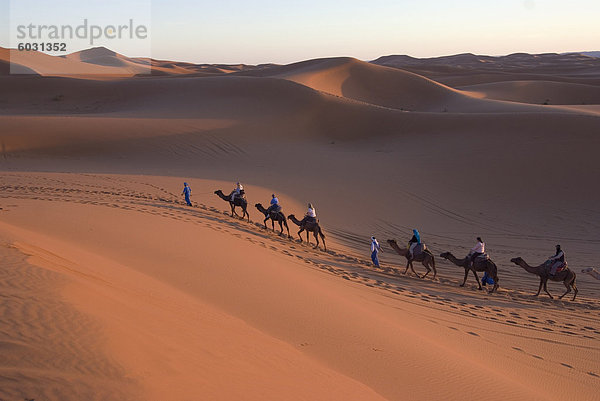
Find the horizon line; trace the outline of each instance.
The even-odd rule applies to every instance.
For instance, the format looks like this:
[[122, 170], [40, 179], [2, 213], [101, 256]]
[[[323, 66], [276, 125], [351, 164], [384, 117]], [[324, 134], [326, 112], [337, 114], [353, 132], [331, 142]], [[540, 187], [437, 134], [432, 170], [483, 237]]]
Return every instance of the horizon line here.
[[[465, 55], [469, 55], [481, 57], [489, 57], [498, 58], [511, 56], [521, 54], [534, 56], [549, 55], [564, 55], [579, 54], [591, 57], [600, 57], [600, 50], [566, 51], [568, 52], [553, 52], [531, 53], [522, 51], [518, 51], [506, 54], [495, 55], [487, 54], [480, 54], [469, 52], [465, 52], [425, 57], [418, 57], [407, 54], [397, 53], [385, 54], [372, 59], [363, 59], [358, 57], [346, 55], [340, 55], [326, 56], [302, 59], [286, 63], [266, 62], [251, 64], [243, 62], [227, 63], [215, 62], [211, 63], [188, 61], [180, 59], [156, 58], [152, 56], [131, 56], [111, 49], [105, 46], [94, 46], [88, 48], [60, 55], [49, 54], [41, 51], [31, 50], [28, 52], [38, 53], [53, 57], [63, 57], [96, 49], [103, 49], [128, 58], [135, 59], [148, 59], [158, 61], [166, 61], [187, 63], [199, 65], [235, 65], [240, 64], [245, 65], [256, 66], [273, 64], [274, 65], [285, 65], [297, 63], [305, 61], [334, 58], [351, 58], [367, 62], [372, 62], [384, 57], [409, 57], [418, 60], [426, 60]], [[6, 47], [0, 43], [0, 49], [12, 51], [21, 51], [16, 48]], [[589, 56], [588, 53], [598, 53], [598, 56]]]

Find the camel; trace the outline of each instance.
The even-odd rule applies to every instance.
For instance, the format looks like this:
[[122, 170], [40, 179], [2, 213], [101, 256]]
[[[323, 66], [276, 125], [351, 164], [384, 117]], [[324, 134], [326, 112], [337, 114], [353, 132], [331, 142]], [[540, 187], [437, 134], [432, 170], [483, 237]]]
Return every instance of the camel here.
[[306, 231], [307, 241], [310, 245], [309, 234], [311, 231], [315, 238], [316, 242], [315, 249], [319, 247], [319, 240], [318, 236], [320, 236], [323, 243], [324, 249], [326, 251], [325, 237], [318, 222], [308, 221], [304, 222], [297, 219], [294, 214], [290, 214], [288, 217], [289, 220], [300, 227], [298, 234], [301, 242], [302, 242], [302, 238], [300, 234], [304, 231]]
[[289, 233], [289, 229], [285, 215], [281, 211], [277, 212], [271, 211], [269, 214], [260, 202], [254, 205], [259, 211], [265, 215], [264, 224], [265, 229], [267, 228], [266, 223], [267, 219], [271, 219], [273, 232], [275, 231], [274, 226], [275, 220], [279, 223], [281, 231], [280, 234], [283, 234], [283, 224], [286, 228], [288, 233], [288, 238], [292, 238]]
[[480, 290], [482, 290], [482, 286], [480, 281], [476, 272], [486, 272], [494, 281], [494, 287], [488, 292], [493, 293], [499, 287], [498, 283], [497, 268], [496, 264], [490, 259], [483, 260], [477, 257], [474, 262], [468, 265], [468, 258], [459, 259], [449, 252], [445, 252], [439, 256], [450, 261], [456, 265], [464, 268], [465, 272], [463, 283], [459, 285], [463, 288], [467, 280], [469, 271], [472, 271], [473, 275], [474, 275]]
[[589, 267], [591, 268], [581, 269], [582, 273], [584, 273], [588, 274], [594, 278], [598, 280], [600, 280], [600, 272], [598, 272], [595, 268]]
[[230, 204], [231, 208], [231, 217], [235, 216], [240, 217], [235, 211], [235, 207], [241, 207], [243, 211], [242, 220], [246, 215], [249, 223], [249, 214], [247, 211], [247, 201], [245, 198], [241, 198], [237, 197], [232, 202], [230, 197], [223, 194], [224, 193], [220, 190], [213, 192], [222, 199], [226, 201]]
[[572, 300], [574, 301], [578, 292], [575, 281], [576, 279], [576, 274], [567, 267], [553, 276], [550, 276], [547, 267], [546, 262], [536, 267], [529, 266], [521, 257], [511, 259], [511, 262], [521, 267], [528, 272], [536, 275], [540, 277], [540, 282], [538, 292], [534, 296], [539, 296], [543, 285], [544, 290], [552, 300], [553, 296], [547, 291], [547, 282], [549, 279], [553, 281], [562, 281], [566, 288], [566, 292], [559, 297], [561, 300], [567, 293], [571, 292], [571, 287], [574, 291], [574, 295]]
[[[435, 279], [437, 272], [435, 264], [435, 259], [433, 254], [427, 249], [426, 249], [418, 255], [413, 258], [412, 260], [408, 258], [409, 253], [407, 248], [400, 248], [395, 240], [389, 239], [391, 240], [387, 240], [388, 244], [400, 255], [405, 257], [407, 259], [407, 263], [406, 268], [403, 274], [407, 273], [409, 267], [416, 276], [420, 278], [425, 278], [431, 271], [433, 268], [433, 279]], [[423, 276], [419, 276], [414, 269], [412, 262], [413, 260], [422, 263], [427, 270], [427, 271]]]

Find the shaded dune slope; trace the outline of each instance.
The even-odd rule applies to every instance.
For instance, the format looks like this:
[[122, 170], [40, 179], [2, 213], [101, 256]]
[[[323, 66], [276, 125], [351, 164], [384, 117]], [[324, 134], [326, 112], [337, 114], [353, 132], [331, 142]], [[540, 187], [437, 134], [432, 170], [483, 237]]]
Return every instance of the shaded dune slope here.
[[600, 86], [582, 84], [546, 81], [504, 81], [506, 82], [489, 83], [462, 87], [461, 89], [482, 94], [487, 98], [516, 102], [540, 104], [544, 103], [560, 105], [593, 104], [600, 104]]
[[[583, 132], [597, 129], [599, 117], [579, 111], [566, 111], [554, 108], [489, 101], [472, 98], [420, 77], [401, 73], [413, 87], [407, 86], [406, 92], [419, 98], [424, 107], [440, 99], [455, 97], [455, 108], [464, 107], [467, 102], [497, 106], [487, 113], [455, 113], [407, 112], [329, 94], [286, 79], [238, 76], [204, 77], [163, 77], [101, 81], [54, 77], [0, 77], [3, 90], [0, 94], [0, 116], [1, 138], [6, 150], [40, 149], [42, 143], [52, 147], [66, 145], [70, 148], [79, 143], [90, 146], [98, 141], [128, 140], [177, 134], [194, 134], [202, 131], [219, 129], [224, 138], [229, 137], [248, 143], [256, 139], [272, 138], [281, 142], [303, 137], [326, 143], [333, 140], [368, 140], [375, 137], [404, 137], [417, 134], [464, 132], [507, 132], [526, 128], [531, 135], [558, 133], [576, 124]], [[339, 69], [325, 69], [324, 74], [333, 74], [335, 79], [324, 80], [322, 84], [334, 85], [345, 72], [352, 73], [354, 62], [344, 62]], [[381, 78], [382, 93], [373, 90], [370, 95], [384, 100], [386, 95], [383, 78], [374, 73], [376, 79]], [[361, 96], [360, 88], [369, 86], [356, 83], [351, 92]], [[140, 141], [129, 144], [139, 151], [144, 144]], [[323, 73], [306, 73], [305, 77], [320, 77]], [[343, 81], [339, 89], [347, 94], [347, 84]], [[422, 86], [430, 93], [420, 95]], [[539, 120], [542, 115], [546, 124], [540, 125]], [[397, 74], [394, 69], [383, 74]], [[295, 69], [294, 77], [302, 75]], [[371, 93], [365, 89], [364, 96]]]

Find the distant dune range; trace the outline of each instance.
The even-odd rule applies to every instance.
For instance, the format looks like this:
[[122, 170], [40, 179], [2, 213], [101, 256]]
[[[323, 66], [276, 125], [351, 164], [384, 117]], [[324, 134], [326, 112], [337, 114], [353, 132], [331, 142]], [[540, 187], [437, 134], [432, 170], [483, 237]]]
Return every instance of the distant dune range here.
[[[600, 282], [580, 273], [577, 301], [533, 298], [539, 280], [509, 262], [515, 255], [540, 264], [561, 243], [575, 272], [600, 263], [600, 162], [600, 59], [580, 54], [511, 55], [499, 58], [469, 54], [427, 59], [391, 55], [369, 62], [343, 57], [310, 60], [286, 65], [213, 65], [127, 57], [100, 47], [60, 57], [0, 49], [0, 253], [8, 262], [0, 266], [7, 301], [0, 308], [0, 345], [9, 352], [9, 362], [1, 363], [0, 398], [109, 399], [103, 393], [113, 391], [113, 399], [151, 400], [184, 399], [470, 400], [485, 396], [493, 400], [594, 399], [598, 381]], [[438, 259], [438, 280], [407, 278], [394, 269], [405, 263], [384, 242], [391, 237], [404, 244], [415, 227], [436, 255], [447, 250], [463, 257], [481, 235], [499, 268], [500, 292], [491, 296], [475, 289], [472, 275], [462, 289], [463, 269]], [[302, 216], [309, 201], [316, 206], [330, 251], [318, 251], [263, 229], [256, 202], [268, 203], [273, 192], [280, 197], [285, 212]], [[228, 217], [229, 205], [212, 194], [215, 189], [231, 190], [236, 180], [246, 184], [251, 224]], [[373, 269], [368, 260], [370, 235], [376, 235], [385, 248], [381, 258], [385, 271]], [[191, 182], [194, 208], [185, 207], [180, 196], [183, 181]], [[555, 296], [563, 292], [561, 282], [547, 286]], [[50, 303], [60, 295], [64, 303]]]
[[[262, 136], [288, 137], [292, 136], [354, 139], [425, 132], [436, 133], [442, 125], [445, 130], [468, 132], [493, 131], [502, 132], [515, 126], [526, 127], [531, 132], [559, 132], [577, 121], [582, 128], [588, 125], [595, 126], [597, 120], [580, 114], [594, 115], [594, 110], [576, 110], [485, 99], [518, 100], [530, 104], [542, 98], [552, 104], [591, 104], [600, 97], [598, 86], [549, 82], [496, 83], [465, 87], [462, 92], [418, 75], [398, 69], [378, 66], [350, 58], [319, 59], [283, 66], [266, 66], [247, 68], [243, 66], [222, 66], [217, 69], [233, 73], [200, 77], [192, 67], [172, 63], [174, 75], [161, 77], [118, 78], [138, 69], [140, 60], [127, 58], [105, 49], [93, 49], [59, 58], [29, 52], [26, 61], [32, 61], [29, 68], [42, 70], [61, 60], [84, 71], [90, 63], [94, 72], [109, 70], [120, 75], [94, 75], [95, 79], [83, 79], [62, 77], [6, 76], [1, 78], [4, 90], [0, 94], [1, 114], [14, 117], [2, 119], [8, 124], [17, 115], [68, 116], [72, 124], [65, 125], [60, 118], [41, 122], [50, 130], [56, 121], [65, 136], [76, 124], [77, 117], [111, 117], [112, 124], [124, 124], [118, 139], [139, 128], [126, 129], [128, 122], [122, 118], [193, 119], [192, 130], [214, 129], [214, 120], [221, 120], [221, 125], [234, 126], [241, 130], [253, 129]], [[24, 149], [25, 133], [45, 136], [40, 140], [31, 140], [36, 149], [51, 139], [39, 130], [27, 130], [26, 126], [43, 120], [27, 118], [16, 136], [7, 129], [3, 138], [5, 149], [12, 150], [17, 136], [19, 143], [18, 149]], [[146, 135], [155, 136], [183, 130], [173, 128], [161, 131], [158, 126], [143, 129]], [[553, 124], [537, 124], [540, 113]], [[99, 133], [103, 140], [112, 136], [113, 131]], [[78, 138], [87, 143], [93, 142], [90, 131], [85, 139]]]
[[420, 74], [453, 87], [458, 86], [505, 81], [530, 80], [548, 80], [556, 82], [569, 82], [600, 85], [600, 76], [598, 68], [600, 64], [600, 58], [578, 53], [562, 54], [551, 53], [543, 54], [535, 54], [517, 53], [506, 56], [495, 57], [476, 55], [468, 53], [456, 55], [421, 59], [403, 55], [383, 56], [371, 62], [375, 64], [404, 69]]
[[164, 61], [145, 58], [133, 58], [127, 57], [105, 48], [98, 47], [58, 57], [53, 57], [37, 52], [18, 51], [0, 48], [0, 75], [6, 75], [10, 73], [10, 60], [13, 64], [13, 74], [63, 75], [70, 76], [85, 75], [90, 76], [95, 75], [97, 80], [106, 75], [114, 77], [128, 77], [138, 75], [151, 75], [195, 74], [201, 76], [227, 73], [237, 71], [246, 67], [242, 65], [198, 65], [191, 63]]

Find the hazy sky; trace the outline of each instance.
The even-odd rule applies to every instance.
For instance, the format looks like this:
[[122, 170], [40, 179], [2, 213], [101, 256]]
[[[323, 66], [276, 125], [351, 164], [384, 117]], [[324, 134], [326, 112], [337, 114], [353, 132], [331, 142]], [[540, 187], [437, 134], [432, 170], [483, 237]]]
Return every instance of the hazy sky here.
[[[382, 55], [403, 54], [419, 57], [427, 57], [469, 52], [480, 54], [501, 55], [516, 52], [559, 52], [589, 50], [600, 50], [600, 0], [514, 0], [494, 1], [478, 0], [433, 1], [381, 0], [359, 1], [306, 0], [302, 1], [268, 0], [243, 1], [153, 0], [126, 1], [98, 0], [38, 0], [29, 17], [39, 23], [50, 23], [54, 20], [80, 21], [83, 17], [107, 22], [113, 18], [136, 18], [139, 10], [150, 11], [151, 56], [155, 58], [208, 63], [282, 63], [327, 56], [349, 56], [369, 60]], [[9, 46], [9, 0], [0, 0], [0, 46]], [[130, 56], [147, 56], [146, 51], [126, 43], [114, 41], [107, 47]], [[106, 13], [93, 8], [93, 3], [101, 4]]]

